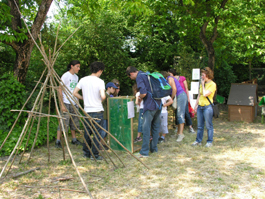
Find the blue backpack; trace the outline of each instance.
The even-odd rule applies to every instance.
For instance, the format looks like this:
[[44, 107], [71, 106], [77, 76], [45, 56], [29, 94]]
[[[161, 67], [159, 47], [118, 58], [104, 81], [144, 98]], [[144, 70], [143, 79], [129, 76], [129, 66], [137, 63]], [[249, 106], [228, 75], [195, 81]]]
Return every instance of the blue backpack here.
[[167, 81], [163, 76], [163, 75], [157, 72], [149, 73], [151, 72], [146, 72], [146, 74], [148, 78], [151, 90], [151, 94], [153, 99], [158, 100], [169, 95], [170, 96], [172, 91], [171, 87], [167, 82]]

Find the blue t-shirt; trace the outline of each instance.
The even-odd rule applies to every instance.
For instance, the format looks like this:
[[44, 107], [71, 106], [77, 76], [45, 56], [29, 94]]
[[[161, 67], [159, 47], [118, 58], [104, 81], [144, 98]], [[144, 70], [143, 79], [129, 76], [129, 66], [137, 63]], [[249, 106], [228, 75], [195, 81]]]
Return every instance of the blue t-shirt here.
[[139, 71], [136, 78], [137, 87], [139, 90], [140, 94], [145, 94], [147, 95], [143, 98], [144, 102], [144, 106], [143, 110], [144, 114], [146, 110], [155, 110], [159, 108], [161, 103], [161, 100], [155, 100], [151, 98], [151, 90], [147, 75], [146, 74], [145, 72]]

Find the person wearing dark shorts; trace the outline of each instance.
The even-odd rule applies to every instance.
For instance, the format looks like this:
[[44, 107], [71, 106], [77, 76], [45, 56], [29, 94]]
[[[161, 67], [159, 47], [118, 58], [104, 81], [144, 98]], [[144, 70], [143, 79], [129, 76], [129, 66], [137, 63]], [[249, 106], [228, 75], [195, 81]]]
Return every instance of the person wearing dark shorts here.
[[[61, 104], [61, 110], [63, 118], [67, 119], [63, 120], [65, 132], [68, 133], [68, 128], [70, 127], [71, 132], [72, 136], [72, 141], [71, 143], [75, 145], [82, 145], [82, 144], [76, 137], [76, 130], [79, 129], [79, 121], [78, 117], [74, 116], [70, 117], [69, 113], [71, 114], [75, 114], [76, 116], [76, 111], [75, 111], [73, 106], [74, 106], [78, 109], [78, 108], [75, 102], [68, 96], [65, 93], [62, 89], [63, 84], [62, 86], [61, 84], [59, 88], [59, 93], [60, 97], [59, 97]], [[64, 73], [61, 79], [63, 83], [68, 89], [72, 94], [74, 90], [78, 82], [78, 76], [76, 75], [80, 69], [80, 63], [78, 60], [74, 60], [69, 63], [67, 67], [68, 71]], [[55, 145], [56, 148], [62, 148], [60, 139], [62, 134], [62, 128], [60, 123], [57, 129], [57, 139]]]

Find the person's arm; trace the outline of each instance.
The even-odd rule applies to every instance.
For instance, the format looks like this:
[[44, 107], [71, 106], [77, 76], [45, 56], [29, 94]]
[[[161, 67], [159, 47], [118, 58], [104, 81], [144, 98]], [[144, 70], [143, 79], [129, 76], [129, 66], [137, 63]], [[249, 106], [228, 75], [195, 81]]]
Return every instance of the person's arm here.
[[183, 82], [186, 92], [188, 100], [189, 104], [190, 102], [189, 95], [188, 84], [187, 86], [187, 81], [186, 80], [184, 81]]
[[195, 115], [197, 112], [198, 104], [200, 96], [200, 94], [199, 92], [195, 105], [194, 109]]
[[172, 89], [172, 93], [171, 97], [173, 100], [176, 95], [177, 91], [174, 79], [171, 77], [169, 77], [168, 80], [168, 82]]
[[201, 82], [203, 94], [204, 98], [205, 97], [209, 96], [212, 92], [208, 90], [205, 89], [205, 82], [202, 78]]
[[140, 94], [139, 98], [140, 97], [142, 99], [147, 95], [145, 94]]
[[101, 89], [100, 92], [100, 94], [102, 102], [106, 99], [105, 90], [106, 89]]
[[77, 87], [76, 86], [73, 92], [73, 95], [78, 98], [78, 99], [83, 100], [83, 97], [78, 93], [80, 89]]
[[163, 103], [163, 107], [166, 107], [172, 104], [173, 104], [173, 99], [170, 97], [164, 105]]

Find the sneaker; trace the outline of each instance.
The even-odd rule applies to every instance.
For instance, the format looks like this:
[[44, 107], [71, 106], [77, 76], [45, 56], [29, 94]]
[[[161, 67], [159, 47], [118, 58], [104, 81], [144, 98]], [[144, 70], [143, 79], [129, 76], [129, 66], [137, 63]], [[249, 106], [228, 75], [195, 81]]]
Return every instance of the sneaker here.
[[185, 136], [183, 135], [185, 134], [179, 134], [177, 140], [175, 141], [180, 142], [181, 142]]
[[178, 127], [175, 127], [177, 128], [173, 131], [176, 133], [178, 132]]
[[[103, 160], [103, 157], [99, 155], [95, 155], [95, 159], [98, 160]], [[94, 158], [91, 154], [90, 159], [93, 160], [94, 160]]]
[[83, 145], [83, 143], [82, 143], [78, 140], [76, 138], [76, 141], [71, 140], [73, 141], [70, 142], [74, 145]]
[[62, 148], [61, 142], [57, 141], [59, 142], [56, 141], [55, 143], [55, 147], [58, 148]]
[[205, 147], [209, 147], [207, 148], [212, 147], [212, 143], [208, 143], [208, 141], [205, 146]]
[[141, 135], [140, 137], [135, 138], [134, 143], [142, 141]]
[[150, 141], [152, 141], [153, 137], [151, 135], [150, 137]]
[[194, 134], [196, 133], [192, 127], [189, 129], [189, 133]]
[[160, 137], [159, 136], [158, 143], [159, 144], [165, 142], [165, 139], [164, 139]]
[[196, 141], [194, 143], [193, 142], [191, 146], [201, 146], [201, 143], [200, 143]]
[[139, 158], [148, 158], [150, 156], [146, 155], [148, 156], [144, 155], [140, 154], [141, 153], [136, 153], [135, 156]]

